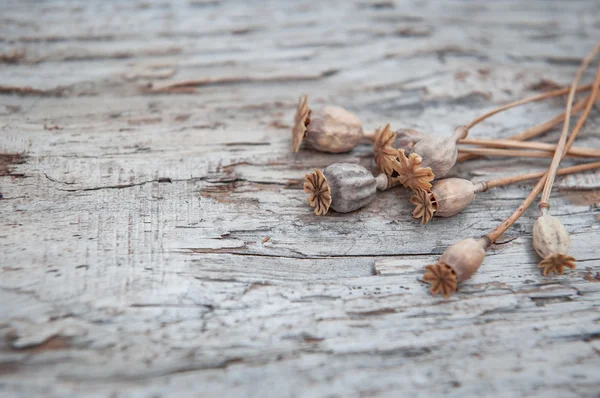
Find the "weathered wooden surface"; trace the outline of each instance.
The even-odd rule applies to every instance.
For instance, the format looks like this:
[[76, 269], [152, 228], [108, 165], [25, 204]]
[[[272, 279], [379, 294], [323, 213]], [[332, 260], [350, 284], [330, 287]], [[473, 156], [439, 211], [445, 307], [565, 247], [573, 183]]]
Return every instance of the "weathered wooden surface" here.
[[[600, 36], [600, 3], [591, 0], [474, 2], [456, 1], [264, 1], [27, 2], [4, 0], [0, 17], [0, 153], [0, 194], [0, 392], [3, 397], [332, 396], [521, 396], [598, 397], [600, 386], [600, 246], [598, 174], [558, 180], [551, 209], [572, 233], [572, 252], [579, 260], [577, 270], [560, 277], [541, 277], [530, 244], [534, 208], [490, 252], [480, 272], [448, 300], [431, 297], [421, 280], [422, 269], [454, 241], [487, 232], [513, 210], [527, 193], [527, 183], [483, 194], [461, 215], [422, 226], [411, 218], [407, 191], [387, 191], [361, 212], [314, 217], [299, 182], [307, 171], [339, 160], [371, 165], [371, 149], [366, 143], [347, 155], [327, 155], [304, 149], [295, 157], [289, 155], [289, 127], [298, 95], [308, 93], [312, 104], [336, 103], [358, 113], [369, 130], [385, 122], [444, 134], [493, 106], [552, 85], [568, 85], [581, 58]], [[565, 102], [559, 99], [506, 112], [473, 131], [472, 137], [505, 137], [559, 113]], [[463, 164], [453, 174], [479, 179], [545, 168], [549, 159], [514, 162], [498, 159]], [[600, 118], [595, 110], [577, 145], [599, 147]], [[566, 190], [585, 181], [587, 192]], [[174, 84], [190, 80], [200, 81], [195, 86]], [[556, 139], [556, 132], [544, 137], [549, 143]]]

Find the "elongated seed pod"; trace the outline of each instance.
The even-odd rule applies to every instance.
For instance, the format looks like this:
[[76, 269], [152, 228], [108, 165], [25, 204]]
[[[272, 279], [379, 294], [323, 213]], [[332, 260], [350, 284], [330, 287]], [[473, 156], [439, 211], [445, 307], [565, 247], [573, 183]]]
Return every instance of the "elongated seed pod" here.
[[566, 229], [559, 219], [546, 213], [539, 217], [533, 227], [533, 247], [537, 253], [542, 259], [538, 266], [542, 269], [542, 274], [545, 276], [554, 273], [563, 274], [565, 267], [572, 269], [576, 267], [574, 258], [567, 255], [570, 244], [569, 234]]
[[306, 95], [300, 98], [296, 112], [292, 134], [293, 141], [292, 146], [292, 151], [297, 153], [303, 140], [306, 140], [314, 149], [325, 152], [336, 153], [346, 152], [354, 148], [360, 141], [363, 135], [363, 130], [362, 125], [358, 117], [345, 109], [337, 106], [326, 106], [313, 112], [308, 106], [308, 101]]
[[455, 133], [450, 137], [427, 136], [422, 138], [415, 144], [412, 152], [416, 153], [422, 157], [422, 167], [430, 167], [434, 174], [436, 179], [445, 176], [455, 164], [458, 155], [457, 144], [458, 140], [466, 137], [468, 131], [462, 126], [455, 130]]
[[315, 207], [315, 215], [325, 215], [330, 207], [337, 212], [344, 213], [354, 211], [365, 206], [371, 202], [375, 196], [377, 190], [384, 190], [396, 184], [387, 175], [381, 174], [375, 177], [365, 168], [356, 164], [336, 163], [327, 167], [323, 171], [317, 170], [306, 175], [304, 187], [305, 192], [310, 193], [308, 200], [310, 205]]
[[532, 230], [533, 236], [533, 246], [538, 255], [543, 259], [555, 253], [568, 253], [570, 242], [568, 232], [558, 218], [554, 217], [549, 214], [545, 214], [538, 218], [535, 223]]

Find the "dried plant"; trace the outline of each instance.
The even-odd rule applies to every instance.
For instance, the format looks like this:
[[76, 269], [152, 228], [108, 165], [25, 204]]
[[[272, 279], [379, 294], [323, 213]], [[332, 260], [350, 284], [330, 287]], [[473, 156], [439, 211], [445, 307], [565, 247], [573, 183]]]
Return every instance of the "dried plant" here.
[[[459, 147], [459, 153], [468, 153], [480, 155], [518, 156], [521, 157], [524, 155], [524, 151], [509, 151], [505, 148], [516, 149], [530, 149], [544, 152], [543, 157], [552, 157], [558, 145], [539, 142], [524, 142], [511, 140], [473, 139], [461, 139], [459, 144], [480, 146], [486, 149], [501, 149], [501, 151], [483, 151], [477, 154], [477, 150], [470, 151], [463, 147]], [[576, 157], [583, 157], [600, 158], [600, 151], [599, 149], [573, 147], [568, 151], [567, 156]]]
[[434, 174], [430, 167], [421, 167], [422, 160], [420, 156], [415, 153], [412, 153], [407, 157], [402, 149], [398, 151], [398, 156], [393, 165], [394, 172], [392, 176], [397, 178], [400, 183], [413, 190], [421, 189], [429, 191], [431, 187], [431, 182], [434, 178]]
[[415, 144], [411, 153], [416, 153], [423, 159], [422, 163], [422, 167], [430, 167], [436, 178], [440, 178], [445, 176], [455, 164], [458, 154], [457, 145], [457, 141], [466, 137], [469, 131], [463, 126], [459, 126], [455, 130], [454, 134], [450, 137], [425, 136]]
[[412, 215], [414, 218], [421, 219], [422, 224], [427, 224], [438, 210], [438, 204], [435, 197], [432, 192], [422, 189], [413, 190], [413, 194], [409, 201], [414, 205], [415, 205], [415, 209], [413, 210]]
[[381, 174], [375, 177], [365, 168], [356, 164], [336, 163], [325, 168], [323, 172], [316, 170], [312, 173], [307, 174], [305, 178], [304, 191], [310, 194], [308, 200], [309, 204], [315, 208], [315, 215], [325, 215], [330, 207], [337, 212], [344, 213], [354, 211], [365, 206], [373, 200], [377, 190], [385, 190], [395, 185], [386, 174]]
[[388, 124], [376, 130], [373, 144], [376, 164], [379, 171], [388, 175], [392, 175], [398, 154], [398, 150], [392, 146], [397, 134], [392, 132], [389, 124]]
[[[457, 275], [456, 282], [461, 282], [468, 278], [479, 268], [485, 256], [485, 252], [506, 230], [512, 226], [533, 202], [544, 186], [549, 174], [553, 179], [558, 165], [557, 160], [564, 156], [563, 149], [569, 150], [586, 120], [597, 95], [597, 91], [600, 87], [600, 65], [594, 83], [594, 87], [583, 112], [566, 142], [564, 141], [568, 133], [569, 118], [565, 118], [565, 124], [557, 149], [562, 155], [555, 158], [549, 170], [539, 181], [528, 196], [512, 215], [505, 220], [492, 231], [483, 237], [478, 239], [479, 242], [483, 241], [479, 248], [473, 243], [467, 244], [462, 241], [449, 247], [440, 258], [439, 262], [433, 266], [438, 268], [443, 264], [451, 266]], [[584, 59], [572, 85], [567, 104], [566, 114], [570, 115], [577, 83], [587, 66], [600, 50], [599, 42], [590, 53]], [[548, 273], [557, 270], [574, 265], [572, 260], [563, 252], [563, 257], [555, 257], [543, 266], [544, 272]], [[435, 276], [430, 267], [426, 267], [425, 281], [433, 285], [436, 281]], [[455, 265], [449, 264], [447, 259], [449, 255], [454, 255]], [[548, 208], [547, 203], [543, 202], [544, 196], [541, 203], [541, 209]], [[443, 292], [440, 288], [430, 291], [438, 293]], [[462, 255], [465, 260], [460, 260]]]
[[544, 276], [554, 273], [563, 274], [565, 267], [575, 270], [575, 258], [571, 257], [567, 255], [570, 243], [569, 235], [563, 224], [556, 218], [548, 214], [544, 214], [538, 218], [533, 228], [533, 247], [542, 260], [539, 264]]
[[305, 177], [304, 192], [309, 193], [310, 195], [307, 200], [311, 207], [314, 207], [314, 211], [316, 215], [323, 215], [327, 213], [332, 201], [330, 188], [326, 178], [320, 170], [315, 169], [315, 171], [306, 175]]
[[298, 152], [301, 144], [305, 137], [307, 126], [310, 122], [310, 117], [311, 111], [308, 106], [308, 99], [306, 95], [300, 97], [294, 119], [294, 124], [292, 130], [292, 152]]
[[429, 265], [425, 267], [426, 272], [423, 277], [424, 281], [430, 284], [430, 292], [434, 295], [441, 293], [446, 298], [456, 291], [458, 283], [470, 278], [480, 267], [485, 257], [485, 252], [491, 243], [486, 238], [473, 239], [469, 238], [458, 242], [447, 248], [436, 264]]
[[[536, 222], [533, 231], [533, 246], [542, 259], [538, 266], [542, 269], [543, 275], [548, 275], [553, 273], [562, 274], [565, 267], [575, 269], [575, 259], [567, 255], [569, 244], [568, 232], [558, 219], [547, 214], [550, 208], [549, 199], [560, 162], [566, 156], [574, 141], [575, 136], [585, 122], [593, 104], [592, 99], [587, 104], [582, 117], [578, 121], [567, 143], [570, 118], [565, 119], [562, 132], [551, 164], [545, 179], [541, 198], [538, 206], [542, 213]], [[588, 56], [584, 59], [572, 85], [565, 114], [571, 114], [572, 105], [578, 81], [584, 73], [588, 63], [600, 52], [600, 41]], [[595, 98], [600, 89], [600, 63], [597, 68], [596, 75], [592, 88], [591, 98]]]
[[[430, 192], [425, 191], [427, 195], [416, 190], [410, 200], [415, 207], [413, 213], [413, 217], [421, 220], [422, 224], [427, 224], [433, 216], [440, 217], [450, 217], [459, 213], [472, 203], [478, 192], [485, 192], [492, 188], [503, 186], [519, 182], [542, 177], [546, 172], [536, 172], [474, 183], [468, 180], [457, 178], [442, 179], [434, 183]], [[566, 175], [583, 171], [600, 168], [600, 162], [594, 162], [564, 168], [557, 170], [557, 175]]]
[[[472, 121], [466, 125], [468, 130], [490, 117], [496, 114], [514, 107], [555, 97], [562, 96], [570, 92], [570, 87], [560, 89], [537, 95], [516, 101], [497, 108], [482, 115]], [[507, 139], [517, 141], [525, 141], [536, 137], [549, 131], [554, 127], [564, 121], [566, 116], [566, 112], [549, 120], [529, 128], [521, 133], [512, 136]], [[598, 99], [598, 95], [594, 96], [590, 95], [589, 97], [577, 102], [572, 108], [570, 114], [571, 116], [583, 110], [588, 100], [594, 98]], [[464, 153], [458, 156], [457, 162], [461, 162], [478, 157], [477, 155]], [[576, 91], [580, 92], [591, 90], [591, 85], [585, 85], [577, 88]]]
[[309, 109], [307, 95], [300, 97], [294, 120], [294, 125], [292, 129], [292, 152], [297, 152], [303, 140], [306, 140], [314, 149], [325, 152], [336, 153], [346, 152], [354, 148], [360, 141], [363, 136], [363, 130], [362, 125], [358, 117], [343, 108], [335, 106], [326, 106], [316, 111]]

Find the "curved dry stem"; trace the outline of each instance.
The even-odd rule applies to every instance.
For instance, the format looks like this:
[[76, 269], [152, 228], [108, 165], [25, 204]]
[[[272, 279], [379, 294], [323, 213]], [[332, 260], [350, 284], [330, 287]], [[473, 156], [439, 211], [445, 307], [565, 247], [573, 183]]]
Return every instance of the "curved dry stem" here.
[[435, 195], [431, 192], [426, 190], [421, 189], [413, 190], [413, 194], [409, 201], [416, 206], [412, 213], [412, 216], [417, 219], [421, 219], [421, 224], [427, 224], [433, 217], [437, 211], [438, 205]]
[[314, 207], [314, 211], [316, 215], [325, 215], [328, 211], [332, 201], [331, 190], [326, 178], [320, 170], [315, 169], [315, 172], [309, 173], [305, 175], [304, 192], [311, 194], [307, 199], [310, 206]]
[[[540, 207], [547, 206], [551, 191], [560, 162], [564, 157], [563, 151], [565, 150], [570, 126], [570, 118], [566, 118], [563, 127], [555, 153], [548, 171], [548, 175], [546, 179], [540, 202]], [[600, 43], [599, 41], [582, 62], [580, 67], [573, 81], [569, 94], [565, 113], [568, 115], [571, 113], [577, 86], [578, 83], [589, 64], [600, 51]], [[600, 64], [597, 70], [596, 77], [594, 82], [591, 96], [594, 97], [598, 91], [598, 86], [600, 83]]]
[[308, 106], [308, 102], [307, 95], [299, 97], [299, 100], [294, 120], [294, 124], [292, 130], [292, 152], [298, 152], [298, 151], [307, 131], [307, 127], [310, 122], [310, 115], [311, 111]]
[[435, 177], [430, 167], [425, 168], [421, 167], [422, 158], [415, 153], [411, 153], [407, 159], [403, 149], [399, 149], [398, 152], [398, 157], [394, 160], [393, 171], [398, 174], [397, 178], [403, 185], [413, 190], [422, 189], [428, 191], [431, 189], [431, 181], [433, 181]]
[[547, 276], [555, 273], [558, 275], [563, 275], [565, 267], [572, 270], [576, 268], [576, 258], [560, 253], [554, 253], [544, 259], [537, 265], [541, 270], [543, 276]]
[[[557, 116], [545, 122], [543, 122], [507, 139], [518, 141], [525, 141], [529, 139], [537, 137], [549, 131], [557, 125], [564, 121], [566, 113], [563, 112]], [[586, 98], [582, 99], [575, 104], [572, 109], [571, 116], [572, 116], [584, 109], [586, 105], [592, 97], [596, 99], [592, 101], [600, 100], [599, 96], [590, 95]], [[477, 155], [463, 154], [457, 158], [457, 162], [461, 162], [476, 158], [477, 158]]]
[[396, 157], [398, 156], [398, 150], [393, 147], [393, 143], [396, 137], [396, 133], [390, 130], [390, 125], [386, 123], [386, 125], [378, 129], [375, 133], [373, 144], [375, 161], [379, 171], [387, 175], [391, 175], [394, 170], [394, 165], [396, 161]]
[[423, 276], [423, 281], [431, 285], [429, 289], [432, 295], [442, 294], [444, 298], [448, 298], [451, 294], [456, 292], [458, 283], [456, 274], [452, 268], [446, 264], [440, 262], [425, 267], [426, 272]]
[[[495, 242], [506, 230], [515, 223], [531, 204], [542, 190], [548, 174], [546, 172], [523, 202], [515, 211], [515, 212], [493, 230], [485, 236], [491, 243]], [[588, 98], [584, 111], [580, 116], [567, 141], [565, 148], [568, 152], [588, 117], [597, 95], [597, 90], [595, 94], [594, 91]]]
[[[516, 101], [513, 102], [494, 109], [478, 117], [466, 125], [467, 130], [469, 130], [476, 125], [490, 117], [505, 110], [521, 105], [563, 95], [569, 93], [571, 87], [566, 87], [564, 88], [540, 94]], [[578, 87], [576, 90], [577, 92], [590, 90], [591, 85], [586, 85]]]

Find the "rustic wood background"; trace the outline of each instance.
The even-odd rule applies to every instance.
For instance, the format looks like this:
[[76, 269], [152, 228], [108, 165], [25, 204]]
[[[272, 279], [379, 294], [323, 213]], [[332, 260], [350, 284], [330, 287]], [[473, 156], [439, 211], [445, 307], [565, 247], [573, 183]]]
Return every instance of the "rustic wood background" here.
[[[410, 216], [409, 194], [400, 188], [380, 194], [371, 205], [358, 212], [314, 217], [300, 182], [307, 171], [343, 160], [372, 167], [371, 147], [365, 143], [346, 155], [328, 155], [305, 149], [292, 157], [289, 130], [298, 96], [307, 93], [313, 106], [334, 102], [358, 114], [368, 130], [384, 123], [450, 135], [454, 127], [497, 105], [556, 86], [568, 86], [581, 59], [600, 36], [600, 4], [597, 0], [484, 2], [411, 0], [401, 1], [334, 0], [270, 1], [214, 0], [167, 1], [2, 1], [0, 16], [0, 396], [6, 397], [74, 397], [262, 396], [282, 397], [411, 396], [600, 397], [600, 189], [600, 173], [559, 179], [550, 204], [571, 233], [578, 269], [559, 277], [541, 277], [531, 245], [531, 226], [539, 214], [533, 207], [489, 253], [479, 273], [448, 301], [428, 294], [421, 270], [454, 241], [486, 233], [516, 208], [531, 185], [524, 183], [481, 194], [469, 209], [452, 219], [437, 219], [424, 227]], [[472, 137], [506, 137], [563, 111], [564, 98], [509, 111], [472, 130]], [[546, 168], [549, 159], [513, 160], [495, 158], [462, 164], [453, 174], [478, 180]], [[595, 108], [577, 146], [600, 147], [600, 114]], [[556, 141], [558, 128], [543, 140]]]

